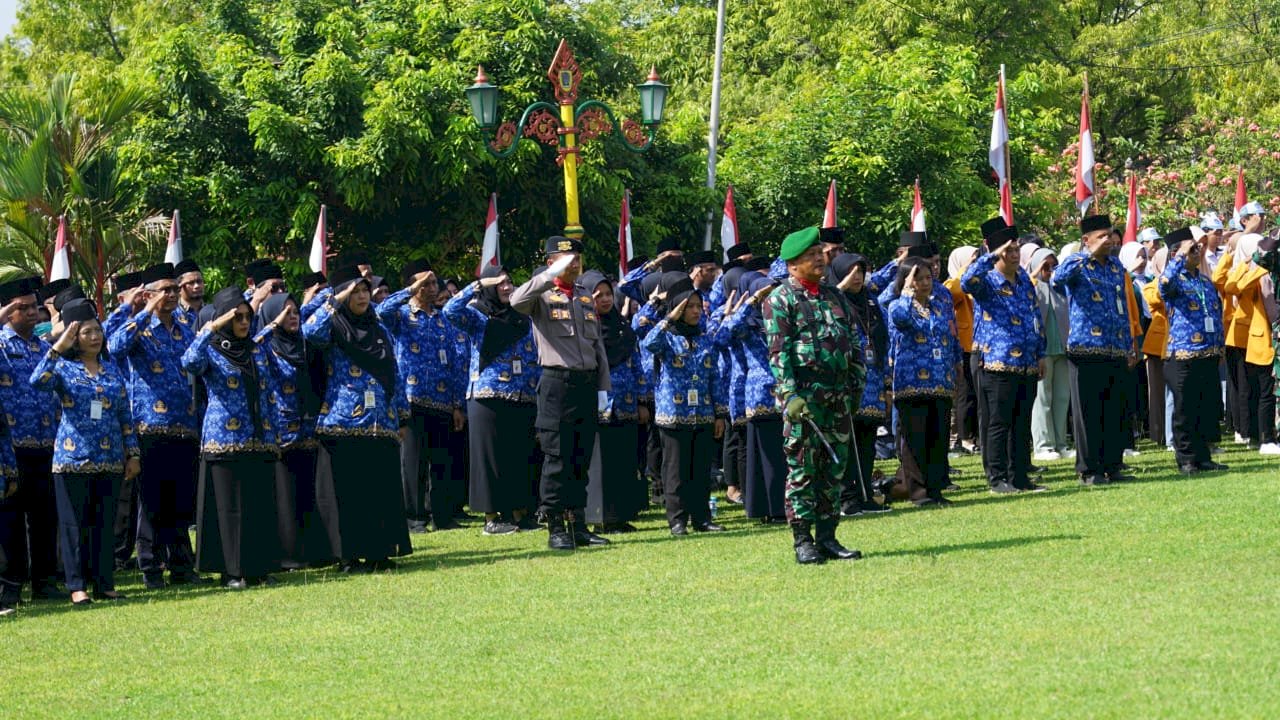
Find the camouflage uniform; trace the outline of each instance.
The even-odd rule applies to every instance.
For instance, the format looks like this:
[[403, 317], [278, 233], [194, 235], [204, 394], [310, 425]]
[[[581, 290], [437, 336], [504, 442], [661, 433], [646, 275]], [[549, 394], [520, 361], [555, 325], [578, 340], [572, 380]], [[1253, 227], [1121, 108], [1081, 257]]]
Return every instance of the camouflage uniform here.
[[866, 375], [861, 340], [851, 327], [852, 310], [837, 289], [821, 285], [816, 297], [790, 277], [765, 302], [763, 313], [778, 406], [783, 409], [794, 395], [804, 399], [813, 420], [835, 452], [835, 460], [806, 422], [784, 421], [784, 449], [788, 466], [785, 494], [788, 520], [793, 526], [817, 524], [822, 536], [828, 524], [833, 537], [838, 518], [841, 483], [850, 450], [854, 402], [861, 397]]

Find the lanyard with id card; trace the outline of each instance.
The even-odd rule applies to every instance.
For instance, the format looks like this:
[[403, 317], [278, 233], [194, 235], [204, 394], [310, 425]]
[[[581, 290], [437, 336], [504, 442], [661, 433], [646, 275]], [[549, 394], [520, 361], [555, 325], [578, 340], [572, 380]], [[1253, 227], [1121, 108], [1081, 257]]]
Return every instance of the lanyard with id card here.
[[103, 409], [103, 402], [99, 399], [93, 399], [90, 404], [90, 420], [99, 421], [102, 419]]
[[367, 411], [376, 407], [376, 393], [371, 389], [366, 389], [364, 392], [364, 405]]

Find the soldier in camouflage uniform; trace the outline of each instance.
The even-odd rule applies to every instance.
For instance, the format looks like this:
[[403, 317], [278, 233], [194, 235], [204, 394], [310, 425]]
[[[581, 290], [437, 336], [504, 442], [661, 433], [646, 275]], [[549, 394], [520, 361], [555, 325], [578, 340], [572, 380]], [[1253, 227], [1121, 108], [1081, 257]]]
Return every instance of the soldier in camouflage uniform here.
[[[841, 484], [850, 450], [853, 404], [861, 395], [866, 376], [861, 343], [849, 324], [853, 312], [837, 289], [820, 284], [827, 271], [817, 227], [790, 234], [783, 242], [780, 258], [787, 263], [788, 278], [767, 298], [763, 311], [777, 401], [784, 414], [784, 451], [787, 459], [786, 510], [793, 533], [796, 561], [801, 564], [820, 563], [828, 559], [858, 559], [860, 552], [846, 549], [836, 540]], [[830, 452], [809, 421], [813, 421], [830, 446]]]

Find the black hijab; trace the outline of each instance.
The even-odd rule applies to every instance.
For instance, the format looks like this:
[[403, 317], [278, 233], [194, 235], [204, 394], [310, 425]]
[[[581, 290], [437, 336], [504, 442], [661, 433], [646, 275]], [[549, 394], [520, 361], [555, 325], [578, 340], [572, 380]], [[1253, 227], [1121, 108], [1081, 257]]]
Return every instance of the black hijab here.
[[[686, 276], [682, 279], [674, 279], [666, 288], [668, 294], [666, 301], [667, 308], [666, 313], [678, 307], [685, 299], [697, 294], [691, 280]], [[697, 336], [702, 331], [698, 323], [692, 325], [685, 323], [682, 316], [667, 324], [672, 332], [690, 338]]]
[[[531, 321], [529, 317], [514, 310], [509, 303], [502, 302], [496, 286], [488, 287], [481, 285], [473, 302], [476, 309], [489, 317], [479, 349], [480, 368], [486, 367], [505, 351], [528, 336]], [[499, 277], [507, 273], [505, 267], [487, 264], [481, 274], [482, 279]]]
[[[306, 381], [297, 384], [296, 389], [300, 397], [300, 407], [305, 417], [317, 414], [326, 386], [327, 374], [323, 356], [317, 349], [307, 344], [301, 331], [289, 332], [277, 325], [271, 336], [271, 345], [275, 355], [306, 375]], [[260, 306], [257, 315], [258, 327], [264, 327], [278, 318], [290, 300], [298, 307], [297, 299], [288, 294], [279, 293], [268, 296]]]
[[861, 265], [864, 273], [864, 285], [858, 293], [844, 292], [845, 296], [849, 301], [854, 313], [854, 320], [859, 323], [871, 342], [877, 358], [882, 360], [888, 357], [889, 343], [888, 330], [881, 310], [875, 300], [871, 298], [865, 283], [865, 274], [868, 269], [868, 262], [864, 256], [854, 253], [842, 253], [832, 260], [830, 271], [837, 284], [856, 266]]
[[[234, 319], [214, 332], [212, 347], [241, 372], [242, 380], [241, 385], [246, 395], [253, 436], [261, 436], [261, 423], [259, 403], [260, 390], [257, 369], [253, 357], [254, 342], [252, 336], [252, 330], [243, 338], [236, 337], [233, 329]], [[215, 294], [211, 301], [215, 319], [243, 306], [249, 307], [240, 288], [233, 286], [224, 289]]]
[[[348, 356], [354, 364], [370, 374], [379, 382], [389, 399], [396, 390], [397, 366], [391, 343], [384, 328], [378, 320], [372, 304], [362, 315], [356, 315], [345, 302], [339, 305], [331, 320], [334, 344]], [[335, 296], [345, 290], [348, 283], [363, 283], [368, 287], [368, 280], [357, 278], [334, 288]]]
[[[737, 285], [738, 298], [748, 297], [759, 291], [764, 287], [773, 285], [774, 281], [757, 271], [743, 272], [739, 277]], [[744, 322], [753, 329], [762, 330], [763, 326], [761, 309], [757, 306], [745, 309], [748, 315]]]
[[[610, 368], [620, 367], [631, 357], [636, 347], [635, 335], [629, 323], [622, 318], [615, 304], [610, 311], [599, 316], [603, 341]], [[599, 270], [589, 270], [579, 278], [578, 283], [594, 294], [599, 285], [610, 282]], [[610, 283], [610, 290], [614, 289]]]

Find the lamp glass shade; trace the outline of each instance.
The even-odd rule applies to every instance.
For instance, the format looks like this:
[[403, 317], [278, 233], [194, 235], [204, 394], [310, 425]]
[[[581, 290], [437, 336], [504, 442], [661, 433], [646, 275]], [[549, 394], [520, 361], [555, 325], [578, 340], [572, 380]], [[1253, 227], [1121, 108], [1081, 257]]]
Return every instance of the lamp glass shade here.
[[644, 83], [637, 86], [641, 97], [642, 123], [646, 125], [656, 125], [662, 122], [666, 98], [668, 91], [668, 86], [655, 78], [651, 78]]
[[475, 82], [464, 91], [470, 104], [474, 119], [481, 128], [488, 129], [494, 127], [497, 123], [498, 88], [487, 82]]

